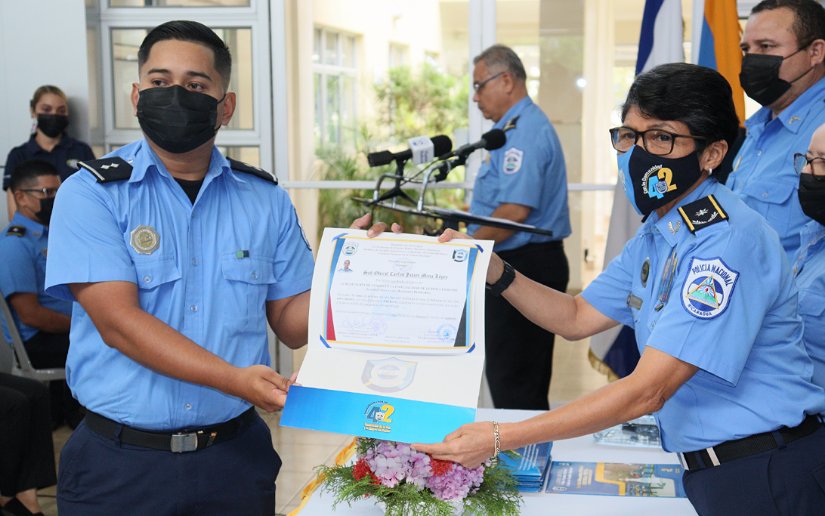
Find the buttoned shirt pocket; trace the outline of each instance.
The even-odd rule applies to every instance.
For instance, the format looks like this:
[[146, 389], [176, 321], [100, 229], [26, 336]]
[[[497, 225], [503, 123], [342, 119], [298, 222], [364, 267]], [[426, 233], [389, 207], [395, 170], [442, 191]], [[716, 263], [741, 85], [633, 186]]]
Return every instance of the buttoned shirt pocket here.
[[138, 287], [141, 291], [156, 289], [162, 285], [181, 279], [181, 274], [174, 258], [160, 258], [149, 260], [140, 260], [135, 262], [135, 267], [137, 276], [136, 280]]
[[174, 257], [154, 257], [135, 261], [136, 279], [141, 308], [168, 323], [173, 321], [173, 307], [177, 298], [176, 294], [182, 275]]
[[784, 179], [780, 181], [773, 180], [767, 181], [760, 181], [750, 185], [741, 192], [746, 198], [746, 203], [768, 220], [781, 237], [787, 233], [792, 222], [785, 213], [789, 202], [797, 190], [797, 182]]
[[244, 329], [256, 329], [265, 323], [265, 303], [269, 287], [277, 283], [274, 270], [274, 260], [265, 257], [252, 255], [239, 258], [234, 254], [221, 259], [221, 268], [223, 277], [226, 282], [226, 289], [221, 293], [224, 299], [222, 303], [228, 313], [234, 316]]

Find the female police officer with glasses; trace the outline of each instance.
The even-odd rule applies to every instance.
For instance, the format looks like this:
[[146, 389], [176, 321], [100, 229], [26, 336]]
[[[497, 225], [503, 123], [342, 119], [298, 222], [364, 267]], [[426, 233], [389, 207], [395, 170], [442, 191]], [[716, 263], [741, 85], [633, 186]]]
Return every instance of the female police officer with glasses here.
[[[582, 339], [621, 323], [635, 328], [641, 359], [632, 374], [564, 406], [516, 424], [476, 423], [463, 426], [436, 445], [416, 445], [417, 449], [473, 467], [502, 450], [542, 441], [569, 438], [591, 433], [651, 412], [657, 419], [665, 450], [678, 452], [685, 469], [684, 483], [689, 499], [700, 514], [813, 514], [825, 507], [825, 431], [817, 415], [825, 409], [825, 392], [811, 382], [812, 364], [801, 343], [802, 325], [797, 313], [797, 291], [778, 237], [762, 218], [711, 176], [735, 137], [738, 124], [727, 80], [711, 69], [685, 64], [668, 64], [638, 76], [631, 87], [622, 114], [623, 126], [610, 132], [618, 155], [619, 173], [629, 200], [645, 222], [621, 253], [579, 296], [573, 297], [533, 283], [494, 256], [488, 271], [488, 282], [530, 320], [568, 339]], [[448, 231], [442, 241], [458, 236]]]

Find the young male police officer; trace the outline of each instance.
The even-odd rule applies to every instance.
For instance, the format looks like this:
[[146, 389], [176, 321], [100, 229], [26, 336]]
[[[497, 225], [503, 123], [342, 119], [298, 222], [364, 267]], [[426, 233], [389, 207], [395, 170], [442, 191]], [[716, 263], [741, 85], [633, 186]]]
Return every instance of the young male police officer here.
[[282, 406], [290, 382], [268, 367], [266, 321], [285, 344], [296, 348], [306, 343], [309, 292], [314, 261], [289, 198], [270, 174], [225, 158], [214, 145], [216, 131], [231, 120], [236, 104], [236, 94], [227, 90], [232, 62], [228, 48], [214, 32], [198, 22], [172, 21], [154, 28], [144, 40], [138, 52], [139, 82], [133, 85], [132, 100], [145, 139], [126, 145], [106, 158], [83, 165], [86, 170], [68, 178], [56, 203], [47, 274], [48, 292], [74, 301], [72, 340], [67, 365], [69, 384], [90, 413], [63, 449], [58, 484], [58, 506], [61, 515], [163, 514], [274, 514], [275, 481], [281, 462], [272, 445], [270, 432], [252, 406], [271, 411]]
[[805, 151], [815, 129], [825, 121], [825, 8], [816, 0], [764, 0], [753, 8], [743, 33], [741, 47], [744, 53], [740, 81], [747, 95], [764, 106], [746, 121], [747, 136], [733, 162], [733, 169], [726, 184], [752, 208], [761, 214], [777, 232], [788, 256], [792, 258], [800, 244], [799, 230], [810, 220], [803, 212], [797, 197], [798, 177], [793, 166], [793, 155]]
[[[471, 225], [468, 229], [474, 238], [494, 240], [496, 252], [525, 276], [564, 293], [568, 283], [569, 271], [561, 240], [571, 233], [568, 210], [566, 169], [561, 146], [552, 124], [538, 106], [527, 96], [525, 67], [513, 50], [503, 45], [493, 45], [475, 58], [473, 76], [474, 99], [485, 118], [495, 121], [494, 127], [506, 131], [507, 144], [493, 152], [477, 174], [470, 211], [475, 214], [506, 219], [551, 230], [553, 237], [486, 226]], [[499, 296], [488, 291], [486, 302], [486, 374], [495, 406], [501, 408], [548, 410], [549, 406], [547, 397], [551, 377], [554, 335], [533, 324]]]

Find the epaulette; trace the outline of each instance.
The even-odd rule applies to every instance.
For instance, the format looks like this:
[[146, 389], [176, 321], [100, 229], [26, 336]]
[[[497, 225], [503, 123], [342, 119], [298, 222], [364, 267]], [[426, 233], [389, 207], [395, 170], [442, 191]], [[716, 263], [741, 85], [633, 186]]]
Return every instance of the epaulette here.
[[518, 115], [508, 121], [503, 128], [505, 132], [512, 129], [515, 129], [520, 115]]
[[26, 228], [23, 226], [18, 226], [14, 225], [16, 226], [10, 226], [7, 231], [6, 235], [11, 235], [19, 237], [23, 237], [24, 236], [26, 232]]
[[678, 208], [679, 212], [691, 233], [695, 234], [698, 230], [728, 219], [727, 215], [713, 195], [708, 196]]
[[78, 162], [79, 167], [87, 170], [94, 175], [99, 183], [103, 183], [126, 180], [130, 178], [133, 167], [127, 162], [119, 157], [115, 156], [96, 160]]
[[276, 176], [260, 168], [252, 166], [237, 160], [231, 158], [227, 158], [233, 170], [244, 173], [248, 173], [270, 182], [276, 185], [278, 184], [278, 180]]

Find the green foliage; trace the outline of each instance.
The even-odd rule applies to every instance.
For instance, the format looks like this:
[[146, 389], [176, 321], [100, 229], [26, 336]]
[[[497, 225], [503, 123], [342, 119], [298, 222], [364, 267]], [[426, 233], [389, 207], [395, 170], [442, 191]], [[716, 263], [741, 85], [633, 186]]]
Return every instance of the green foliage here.
[[[442, 73], [431, 65], [425, 64], [416, 72], [405, 66], [391, 69], [384, 80], [373, 85], [376, 101], [377, 120], [363, 122], [356, 135], [354, 149], [327, 147], [316, 149], [316, 155], [322, 162], [320, 178], [332, 181], [375, 181], [382, 173], [394, 173], [394, 165], [378, 168], [368, 168], [366, 153], [387, 148], [402, 148], [408, 138], [420, 135], [451, 134], [458, 128], [467, 126], [468, 76], [458, 78]], [[353, 201], [353, 197], [372, 198], [373, 190], [347, 190], [321, 189], [319, 197], [319, 236], [324, 227], [345, 226], [368, 210], [363, 205]], [[434, 220], [387, 210], [372, 214], [374, 218], [388, 223], [397, 222], [403, 225], [406, 231], [433, 234], [439, 225]], [[464, 193], [463, 189], [437, 190], [429, 189], [427, 203], [445, 207], [462, 208], [464, 204]], [[450, 182], [464, 181], [464, 169], [451, 171]], [[412, 188], [406, 191], [414, 199], [418, 199], [418, 188]], [[392, 181], [384, 181], [388, 188]]]
[[390, 139], [403, 140], [420, 134], [452, 134], [454, 130], [467, 125], [468, 77], [459, 78], [442, 73], [430, 64], [424, 63], [416, 74], [408, 67], [398, 67], [389, 70], [387, 79], [374, 86], [382, 126], [388, 134], [379, 135]]
[[[342, 503], [351, 504], [366, 497], [372, 497], [385, 504], [387, 516], [452, 516], [456, 508], [450, 503], [437, 498], [427, 489], [420, 490], [413, 484], [402, 482], [392, 489], [379, 484], [374, 484], [369, 476], [356, 480], [353, 475], [353, 466], [318, 466], [315, 471], [324, 479], [323, 489], [334, 494], [333, 508]], [[521, 499], [517, 487], [517, 481], [506, 468], [499, 466], [492, 466], [485, 469], [483, 483], [477, 492], [467, 497], [462, 504], [465, 513], [477, 515], [504, 516], [518, 515]], [[358, 448], [372, 446], [361, 442]]]

